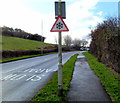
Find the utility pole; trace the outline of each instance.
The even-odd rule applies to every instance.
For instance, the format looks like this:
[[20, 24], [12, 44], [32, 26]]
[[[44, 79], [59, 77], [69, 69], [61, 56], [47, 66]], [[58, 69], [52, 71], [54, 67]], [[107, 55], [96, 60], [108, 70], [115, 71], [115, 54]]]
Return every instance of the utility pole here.
[[[63, 86], [62, 79], [62, 47], [61, 49], [62, 41], [62, 37], [61, 39], [62, 35], [61, 37], [62, 33], [60, 32], [58, 32], [58, 43], [59, 41], [58, 50], [58, 63], [59, 61], [58, 66], [58, 95], [61, 96], [62, 94], [62, 84]], [[59, 7], [58, 12], [58, 16], [61, 16], [61, 0], [59, 0]]]

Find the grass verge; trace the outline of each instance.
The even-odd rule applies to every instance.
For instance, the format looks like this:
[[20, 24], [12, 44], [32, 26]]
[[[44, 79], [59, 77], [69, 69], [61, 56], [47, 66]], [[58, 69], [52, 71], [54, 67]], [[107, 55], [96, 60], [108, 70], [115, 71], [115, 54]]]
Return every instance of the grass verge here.
[[55, 74], [50, 81], [46, 84], [44, 88], [39, 91], [38, 94], [30, 101], [34, 103], [38, 102], [42, 103], [40, 102], [52, 102], [56, 101], [62, 103], [62, 102], [64, 103], [66, 100], [67, 91], [69, 90], [70, 80], [71, 82], [73, 72], [76, 59], [78, 55], [79, 54], [76, 54], [73, 56], [64, 64], [63, 69], [63, 96], [59, 97], [57, 94], [58, 90], [58, 73], [55, 73]]
[[24, 59], [35, 57], [40, 56], [52, 54], [56, 53], [58, 52], [50, 52], [52, 53], [47, 53], [35, 55], [24, 56], [20, 57], [13, 58], [0, 60], [1, 63], [4, 63], [14, 61]]
[[106, 67], [105, 65], [97, 61], [97, 57], [96, 59], [94, 56], [87, 52], [82, 53], [85, 55], [91, 68], [92, 69], [93, 69], [98, 77], [99, 77], [102, 84], [105, 88], [106, 90], [113, 102], [118, 103], [120, 103], [120, 84], [119, 86], [120, 82], [120, 75], [111, 71], [111, 68]]
[[[46, 55], [57, 53], [59, 52], [49, 52], [51, 53], [46, 53], [35, 55], [23, 56], [19, 57], [15, 57], [11, 58], [13, 57], [9, 58], [3, 58], [5, 59], [1, 58], [0, 60], [0, 63], [4, 63], [18, 60], [30, 58], [35, 57]], [[61, 51], [64, 52], [69, 52], [67, 51]], [[2, 59], [2, 60], [1, 61], [1, 59]]]

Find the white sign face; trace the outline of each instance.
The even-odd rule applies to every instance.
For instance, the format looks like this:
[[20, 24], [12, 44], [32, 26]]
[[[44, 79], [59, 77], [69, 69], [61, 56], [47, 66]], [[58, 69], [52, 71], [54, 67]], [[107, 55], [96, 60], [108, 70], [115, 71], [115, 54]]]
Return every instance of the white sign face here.
[[51, 32], [58, 32], [65, 31], [69, 31], [61, 16], [58, 16], [58, 17], [51, 30]]

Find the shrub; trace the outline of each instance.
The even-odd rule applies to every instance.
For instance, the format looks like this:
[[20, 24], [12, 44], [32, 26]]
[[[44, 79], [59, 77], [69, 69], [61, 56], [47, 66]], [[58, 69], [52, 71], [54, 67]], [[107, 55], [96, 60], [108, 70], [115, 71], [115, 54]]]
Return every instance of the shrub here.
[[115, 71], [120, 72], [120, 46], [119, 42], [120, 44], [120, 34], [118, 33], [120, 30], [120, 26], [118, 24], [118, 19], [116, 18], [109, 18], [109, 19], [100, 24], [98, 24], [95, 30], [92, 30], [90, 35], [92, 39], [92, 41], [90, 45], [90, 53], [91, 53], [98, 58], [99, 61], [101, 61], [107, 65], [113, 68]]

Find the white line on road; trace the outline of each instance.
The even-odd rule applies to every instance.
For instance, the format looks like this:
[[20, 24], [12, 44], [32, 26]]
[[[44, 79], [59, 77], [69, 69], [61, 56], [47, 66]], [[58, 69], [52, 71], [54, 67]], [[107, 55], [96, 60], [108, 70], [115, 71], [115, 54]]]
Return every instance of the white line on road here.
[[7, 80], [17, 75], [18, 74], [11, 74], [2, 79], [0, 80]]
[[27, 81], [31, 80], [32, 81], [36, 81], [41, 80], [41, 77], [36, 75], [34, 75], [32, 76], [25, 81]]
[[26, 76], [27, 75], [18, 75], [14, 77], [9, 80], [19, 80]]
[[6, 73], [19, 69], [23, 68], [25, 66], [21, 66], [21, 67], [15, 69], [9, 70], [5, 72], [1, 72], [3, 73]]
[[[44, 60], [44, 61], [34, 63], [34, 65], [33, 64], [29, 65], [28, 69], [29, 68], [32, 66], [34, 66], [39, 64], [37, 63], [41, 64], [39, 63], [44, 63], [44, 62], [49, 60], [52, 59], [57, 58], [55, 57], [51, 57], [53, 58], [45, 59]], [[16, 69], [9, 70], [5, 72], [1, 72], [4, 73], [6, 73], [19, 69], [26, 67], [26, 65], [22, 66], [18, 67], [20, 68], [14, 68]]]

